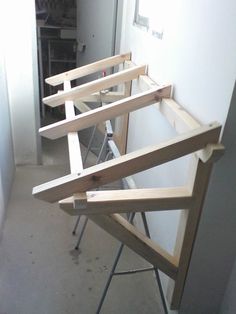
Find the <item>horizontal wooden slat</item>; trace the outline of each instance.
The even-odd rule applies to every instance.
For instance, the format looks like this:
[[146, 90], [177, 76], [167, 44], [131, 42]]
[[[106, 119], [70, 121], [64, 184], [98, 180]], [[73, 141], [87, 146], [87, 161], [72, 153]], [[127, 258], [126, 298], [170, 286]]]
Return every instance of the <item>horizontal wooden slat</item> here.
[[137, 78], [140, 75], [145, 74], [146, 70], [146, 64], [141, 66], [137, 66], [133, 68], [121, 71], [117, 73], [95, 80], [73, 88], [69, 91], [65, 91], [59, 94], [52, 95], [47, 97], [43, 98], [43, 102], [51, 107], [55, 107], [62, 104], [67, 100], [73, 100], [90, 95], [94, 93], [123, 83]]
[[119, 179], [170, 161], [191, 153], [203, 148], [208, 144], [218, 142], [219, 133], [221, 128], [218, 123], [212, 123], [178, 136], [170, 140], [160, 144], [144, 148], [109, 161], [84, 169], [83, 173], [79, 175], [72, 174], [49, 182], [38, 186], [33, 189], [33, 193], [35, 197], [51, 202], [54, 202], [72, 195], [73, 193], [86, 191], [114, 181]]
[[90, 111], [83, 114], [77, 115], [76, 117], [60, 121], [44, 127], [40, 128], [39, 131], [40, 135], [51, 139], [55, 139], [64, 136], [69, 132], [73, 132], [81, 130], [90, 127], [99, 123], [116, 117], [132, 111], [136, 110], [154, 103], [159, 100], [163, 97], [167, 97], [171, 92], [171, 86], [164, 86], [166, 87], [161, 87], [138, 94], [126, 98], [111, 104], [100, 107]]
[[194, 201], [194, 199], [189, 191], [186, 187], [178, 187], [174, 188], [163, 188], [143, 189], [100, 191], [86, 192], [86, 202], [83, 196], [82, 203], [80, 195], [74, 195], [74, 207], [79, 209], [79, 214], [101, 214], [122, 213], [144, 211], [151, 211], [170, 210], [191, 208]]
[[67, 80], [74, 80], [93, 73], [112, 67], [120, 64], [127, 60], [130, 60], [131, 56], [131, 53], [127, 53], [125, 54], [118, 55], [103, 59], [98, 61], [66, 72], [50, 77], [45, 80], [48, 84], [55, 86], [60, 84]]

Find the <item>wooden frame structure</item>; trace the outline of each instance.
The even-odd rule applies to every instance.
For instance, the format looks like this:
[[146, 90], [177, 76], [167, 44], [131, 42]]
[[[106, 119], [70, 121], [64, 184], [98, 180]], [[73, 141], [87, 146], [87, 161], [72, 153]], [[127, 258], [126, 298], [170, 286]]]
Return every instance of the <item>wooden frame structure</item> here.
[[[53, 107], [65, 103], [66, 119], [42, 128], [38, 131], [41, 135], [53, 139], [67, 135], [69, 147], [71, 174], [38, 186], [33, 189], [33, 195], [37, 198], [50, 202], [59, 202], [61, 208], [72, 214], [83, 214], [116, 238], [122, 242], [172, 279], [169, 289], [169, 299], [172, 309], [179, 308], [199, 222], [210, 175], [213, 163], [222, 155], [224, 148], [219, 142], [221, 126], [216, 122], [205, 125], [201, 124], [171, 98], [171, 85], [159, 86], [146, 75], [146, 66], [135, 66], [130, 60], [130, 53], [122, 55], [114, 56], [74, 70], [48, 78], [46, 82], [53, 85], [64, 83], [64, 91], [58, 94], [43, 98], [44, 103]], [[176, 137], [166, 142], [147, 147], [86, 169], [83, 168], [78, 135], [77, 131], [122, 115], [121, 123], [115, 139], [120, 151], [124, 152], [126, 147], [128, 119], [128, 113], [138, 109], [152, 104], [156, 106], [178, 133]], [[179, 187], [130, 190], [100, 191], [90, 191], [93, 189], [114, 181], [178, 158], [192, 153], [192, 166], [188, 185]], [[182, 216], [177, 238], [175, 254], [172, 255], [144, 235], [135, 227], [122, 217], [119, 213], [147, 211], [175, 210], [182, 209]], [[106, 68], [115, 66], [123, 64], [124, 69], [108, 76], [76, 87], [71, 88], [70, 81]], [[83, 102], [98, 101], [101, 97], [101, 91], [120, 84], [125, 85], [123, 92], [117, 92], [107, 91], [104, 97], [108, 105], [92, 110]], [[130, 96], [132, 79], [137, 79], [142, 89], [142, 93]], [[74, 107], [76, 103], [83, 113], [75, 115]]]

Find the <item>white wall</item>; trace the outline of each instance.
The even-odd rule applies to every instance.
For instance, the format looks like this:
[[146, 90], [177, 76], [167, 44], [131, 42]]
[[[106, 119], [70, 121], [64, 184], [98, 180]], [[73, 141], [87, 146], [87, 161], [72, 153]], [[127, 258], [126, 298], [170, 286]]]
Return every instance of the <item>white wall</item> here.
[[[4, 219], [5, 213], [11, 190], [15, 169], [14, 161], [13, 148], [11, 128], [8, 97], [5, 72], [3, 51], [0, 49], [0, 93], [1, 97], [0, 102], [0, 124], [1, 128], [0, 145], [0, 237], [1, 235], [2, 227]], [[2, 37], [2, 32], [0, 27], [0, 40]]]
[[229, 283], [227, 287], [226, 294], [225, 294], [221, 309], [221, 314], [231, 314], [236, 313], [236, 300], [235, 296], [236, 286], [236, 259], [234, 265], [234, 266], [231, 274]]
[[[133, 25], [135, 0], [125, 0], [124, 5], [124, 14], [121, 45], [121, 52], [131, 51], [133, 61], [138, 64], [147, 63], [149, 67], [149, 75], [155, 80], [162, 83], [171, 82], [174, 86], [174, 98], [199, 120], [204, 123], [216, 120], [224, 125], [229, 109], [236, 73], [236, 60], [235, 56], [236, 46], [236, 33], [235, 20], [236, 4], [235, 0], [219, 1], [189, 0], [168, 1], [168, 11], [164, 26], [164, 35], [162, 40], [157, 39], [141, 29]], [[190, 269], [188, 286], [182, 306], [182, 313], [216, 313], [222, 296], [226, 277], [233, 264], [229, 263], [224, 271], [224, 280], [220, 277], [220, 272], [224, 266], [216, 262], [214, 272], [209, 272], [209, 266], [214, 255], [204, 255], [206, 250], [199, 250], [205, 247], [202, 235], [214, 234], [215, 238], [209, 238], [208, 245], [212, 246], [217, 239], [217, 225], [213, 224], [214, 218], [214, 206], [217, 206], [217, 202], [211, 203], [206, 202], [203, 218], [205, 222], [204, 226], [201, 224], [197, 241], [200, 256], [196, 259], [199, 263]], [[131, 113], [129, 131], [128, 152], [149, 144], [156, 143], [173, 136], [173, 132], [163, 120], [155, 109], [151, 107]], [[135, 176], [136, 181], [139, 187], [178, 185], [184, 183], [186, 179], [186, 171], [188, 164], [185, 160], [179, 160], [164, 167], [155, 168]], [[173, 250], [178, 221], [178, 212], [168, 214], [164, 213], [150, 214], [148, 218], [151, 229], [152, 237], [171, 252]], [[212, 291], [217, 292], [218, 299], [211, 301]], [[229, 214], [223, 223], [228, 224], [232, 218]], [[222, 208], [217, 208], [218, 215], [223, 217]], [[213, 196], [216, 190], [212, 181], [211, 188]], [[205, 262], [208, 267], [204, 269], [201, 261]], [[215, 280], [218, 289], [213, 289]], [[222, 246], [225, 238], [220, 242]], [[208, 246], [208, 253], [212, 248]], [[197, 278], [201, 278], [201, 285]]]
[[5, 35], [2, 39], [2, 46], [5, 46], [6, 71], [7, 75], [8, 90], [10, 107], [15, 161], [16, 164], [34, 164], [39, 161], [40, 153], [40, 143], [37, 134], [39, 123], [38, 84], [36, 35], [35, 5], [33, 0], [21, 1], [13, 0], [11, 1], [5, 1], [1, 2], [0, 7], [2, 14], [2, 23]]
[[116, 8], [116, 0], [99, 0], [95, 1], [91, 0], [77, 0], [77, 34], [79, 42], [83, 42], [86, 46], [85, 51], [78, 53], [78, 62], [79, 66], [87, 64], [112, 55], [114, 47], [114, 32], [115, 28]]

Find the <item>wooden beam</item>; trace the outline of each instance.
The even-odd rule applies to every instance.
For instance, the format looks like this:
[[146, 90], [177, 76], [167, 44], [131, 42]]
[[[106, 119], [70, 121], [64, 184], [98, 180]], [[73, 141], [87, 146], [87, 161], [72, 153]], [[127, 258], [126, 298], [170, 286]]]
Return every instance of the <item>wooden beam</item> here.
[[200, 127], [201, 125], [198, 121], [191, 116], [186, 110], [172, 99], [171, 98], [167, 98], [167, 99], [163, 98], [162, 100], [157, 106], [161, 113], [165, 116], [167, 120], [176, 131], [180, 134]]
[[212, 123], [178, 136], [175, 138], [160, 144], [144, 148], [117, 158], [91, 167], [84, 170], [82, 174], [78, 175], [71, 174], [38, 186], [33, 189], [33, 193], [35, 197], [51, 202], [54, 202], [72, 195], [73, 193], [86, 191], [103, 185], [133, 174], [153, 167], [192, 153], [205, 147], [208, 143], [215, 143], [221, 128], [218, 123]]
[[[171, 278], [175, 279], [177, 275], [178, 267], [178, 262], [176, 258], [171, 255], [139, 231], [125, 219], [121, 216], [117, 214], [113, 214], [111, 215], [87, 215], [87, 217], [104, 230], [123, 243], [150, 263], [154, 266], [157, 267]], [[69, 198], [60, 202], [60, 207], [61, 207], [68, 212], [70, 211], [72, 212], [74, 211], [72, 199]]]
[[86, 201], [79, 196], [81, 195], [74, 195], [74, 207], [79, 209], [79, 214], [107, 214], [116, 213], [139, 212], [173, 210], [191, 208], [194, 201], [194, 199], [189, 191], [186, 187], [178, 187], [174, 188], [164, 188], [142, 189], [124, 190], [98, 191], [86, 192]]
[[73, 205], [74, 199], [74, 198], [72, 195], [71, 197], [61, 200], [57, 203], [59, 203], [59, 207], [65, 212], [71, 216], [78, 216], [79, 214], [78, 209], [75, 209]]
[[[101, 102], [101, 101], [105, 103], [109, 103], [113, 102], [118, 101], [126, 97], [123, 92], [110, 92], [109, 90], [109, 92], [102, 94], [98, 93], [98, 92], [88, 96], [80, 98], [79, 101], [88, 102]], [[75, 102], [75, 107], [78, 100], [77, 99], [73, 102]]]
[[[183, 133], [201, 126], [200, 122], [198, 121], [193, 117], [181, 106], [174, 100], [171, 97], [163, 98], [161, 102], [155, 105], [158, 109], [165, 117], [167, 120], [176, 131], [179, 134]], [[158, 84], [151, 79], [151, 78], [146, 75], [141, 75], [138, 80], [138, 86], [140, 91], [145, 91], [151, 89], [152, 89], [158, 86]]]
[[[178, 255], [180, 256], [179, 261], [179, 269], [175, 283], [172, 291], [169, 290], [170, 295], [168, 297], [171, 302], [171, 310], [179, 309], [185, 283], [195, 240], [203, 206], [205, 196], [212, 167], [212, 163], [204, 163], [199, 160], [195, 155], [193, 158], [193, 172], [196, 172], [192, 176], [192, 192], [195, 197], [195, 202], [191, 210], [184, 213], [184, 217], [181, 218], [185, 220], [185, 229], [183, 238], [183, 242]], [[183, 232], [181, 229], [177, 232]], [[179, 243], [178, 246], [179, 249]]]
[[43, 98], [43, 102], [51, 107], [55, 107], [62, 104], [67, 100], [71, 100], [73, 101], [78, 98], [87, 96], [99, 91], [118, 85], [137, 78], [140, 75], [145, 74], [146, 70], [146, 65], [141, 66], [137, 66], [133, 68], [125, 70], [119, 72], [84, 84], [73, 88], [69, 91], [65, 91], [59, 94], [52, 95], [47, 97]]
[[159, 100], [163, 97], [170, 95], [171, 90], [171, 86], [166, 86], [164, 87], [160, 87], [152, 90], [128, 97], [114, 103], [97, 108], [83, 114], [78, 115], [72, 118], [60, 121], [44, 127], [40, 128], [39, 131], [40, 135], [46, 137], [50, 139], [56, 139], [66, 135], [67, 133], [72, 132], [78, 131], [92, 126], [104, 121], [109, 120], [116, 117], [132, 111], [136, 110], [154, 103]]
[[67, 80], [71, 81], [96, 72], [118, 65], [126, 61], [126, 60], [130, 60], [131, 56], [131, 53], [125, 53], [127, 54], [123, 54], [110, 57], [78, 68], [56, 75], [45, 79], [46, 83], [55, 86], [60, 84]]
[[177, 274], [178, 268], [178, 264], [176, 259], [155, 243], [140, 232], [132, 225], [125, 219], [121, 216], [117, 214], [111, 215], [88, 215], [89, 219], [127, 246], [150, 263], [175, 280]]
[[[68, 146], [70, 163], [70, 167], [71, 173], [81, 173], [83, 170], [83, 165], [81, 152], [79, 139], [78, 134], [77, 132], [68, 132], [67, 136], [68, 140]], [[75, 117], [75, 113], [73, 101], [66, 101], [65, 104], [65, 110], [66, 118], [68, 119], [72, 119]], [[67, 90], [66, 91], [71, 89], [71, 85], [70, 81], [65, 81], [64, 84], [64, 90]]]
[[[92, 108], [83, 102], [79, 101], [78, 101], [74, 103], [74, 106], [82, 113], [87, 112], [91, 110], [92, 110]], [[99, 123], [97, 126], [98, 131], [102, 134], [104, 135], [105, 133], [105, 123], [103, 122], [104, 123]]]

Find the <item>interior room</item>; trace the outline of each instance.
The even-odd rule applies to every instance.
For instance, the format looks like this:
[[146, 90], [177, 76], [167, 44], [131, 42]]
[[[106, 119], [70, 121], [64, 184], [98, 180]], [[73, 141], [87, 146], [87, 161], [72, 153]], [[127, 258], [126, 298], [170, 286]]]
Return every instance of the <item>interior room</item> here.
[[37, 0], [19, 1], [0, 2], [0, 87], [1, 103], [0, 124], [1, 128], [0, 149], [0, 314], [41, 314], [130, 313], [231, 314], [236, 313], [236, 187], [236, 87], [235, 83], [236, 73], [236, 2], [232, 0], [221, 1], [185, 0]]

